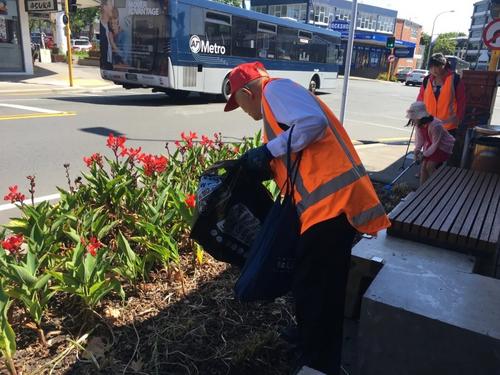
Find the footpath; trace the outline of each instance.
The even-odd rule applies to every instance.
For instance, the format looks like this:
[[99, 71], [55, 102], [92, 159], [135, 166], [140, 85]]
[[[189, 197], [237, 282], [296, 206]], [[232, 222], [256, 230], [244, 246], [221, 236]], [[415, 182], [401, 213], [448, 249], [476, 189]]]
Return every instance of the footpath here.
[[37, 63], [34, 68], [34, 75], [0, 75], [0, 94], [28, 94], [67, 91], [96, 90], [102, 91], [117, 88], [117, 86], [101, 78], [99, 68], [90, 66], [73, 65], [73, 87], [70, 87], [69, 80], [68, 65], [65, 63]]

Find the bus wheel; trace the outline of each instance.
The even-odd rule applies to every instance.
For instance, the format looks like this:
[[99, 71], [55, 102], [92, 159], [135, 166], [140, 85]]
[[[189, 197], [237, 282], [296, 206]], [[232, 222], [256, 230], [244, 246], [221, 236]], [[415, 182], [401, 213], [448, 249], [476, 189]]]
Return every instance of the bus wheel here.
[[311, 80], [309, 86], [309, 91], [311, 91], [314, 95], [316, 92], [316, 91], [319, 87], [319, 78], [316, 76], [314, 76]]
[[227, 102], [229, 99], [231, 92], [230, 82], [228, 77], [226, 77], [223, 82], [222, 87], [222, 95], [223, 99]]
[[165, 91], [165, 93], [171, 98], [175, 100], [178, 100], [187, 98], [190, 93], [190, 91], [181, 90], [177, 90], [170, 89]]

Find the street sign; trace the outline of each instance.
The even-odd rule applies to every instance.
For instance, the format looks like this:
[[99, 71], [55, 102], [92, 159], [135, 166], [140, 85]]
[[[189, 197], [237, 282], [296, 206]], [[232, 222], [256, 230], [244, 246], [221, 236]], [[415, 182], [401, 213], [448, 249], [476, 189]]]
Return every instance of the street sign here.
[[483, 41], [488, 48], [494, 50], [500, 50], [500, 19], [497, 18], [492, 21], [484, 28], [482, 37]]
[[330, 24], [330, 29], [341, 33], [341, 37], [347, 37], [349, 33], [350, 23], [349, 21], [345, 20], [333, 20]]
[[58, 11], [58, 9], [57, 0], [25, 0], [26, 1], [25, 3], [26, 9], [28, 13], [39, 12], [51, 12]]
[[406, 47], [402, 48], [400, 47], [396, 47], [394, 51], [394, 55], [399, 58], [412, 58], [414, 55], [414, 47]]
[[387, 61], [389, 62], [393, 62], [395, 60], [395, 56], [394, 55], [390, 55], [387, 57]]

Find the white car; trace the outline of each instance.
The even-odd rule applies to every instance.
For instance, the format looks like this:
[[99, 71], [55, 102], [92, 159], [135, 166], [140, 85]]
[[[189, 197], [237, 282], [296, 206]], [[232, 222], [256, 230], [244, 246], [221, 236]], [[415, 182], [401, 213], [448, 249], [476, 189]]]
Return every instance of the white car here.
[[411, 84], [412, 85], [421, 85], [425, 77], [429, 74], [429, 70], [418, 69], [414, 69], [406, 76], [405, 85], [407, 86]]
[[71, 44], [72, 50], [77, 51], [87, 51], [91, 49], [92, 48], [92, 44], [87, 40], [83, 39], [75, 39], [71, 41]]

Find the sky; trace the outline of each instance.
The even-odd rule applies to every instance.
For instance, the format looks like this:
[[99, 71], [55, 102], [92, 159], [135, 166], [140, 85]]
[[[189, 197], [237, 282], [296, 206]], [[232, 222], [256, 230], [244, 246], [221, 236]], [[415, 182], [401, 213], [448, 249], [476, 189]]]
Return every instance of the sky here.
[[470, 26], [473, 9], [473, 4], [479, 0], [420, 0], [416, 1], [412, 0], [358, 0], [358, 4], [361, 3], [397, 10], [399, 18], [409, 19], [423, 25], [423, 31], [430, 35], [434, 19], [438, 13], [454, 9], [454, 13], [446, 13], [439, 16], [436, 21], [434, 31], [434, 39], [439, 33], [452, 32], [463, 32], [467, 34]]

